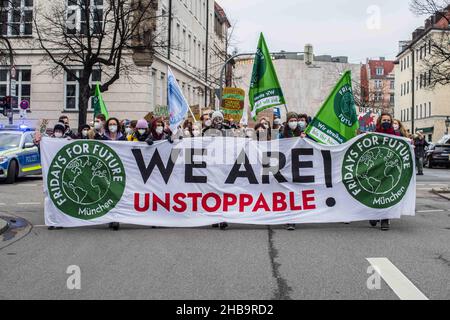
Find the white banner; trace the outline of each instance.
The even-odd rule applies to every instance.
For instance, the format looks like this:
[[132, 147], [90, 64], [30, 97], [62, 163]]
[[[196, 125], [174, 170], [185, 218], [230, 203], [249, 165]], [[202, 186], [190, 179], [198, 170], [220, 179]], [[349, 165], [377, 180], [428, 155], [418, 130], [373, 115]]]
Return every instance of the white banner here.
[[262, 225], [344, 222], [399, 218], [403, 215], [414, 215], [416, 194], [413, 150], [407, 140], [387, 135], [365, 134], [339, 146], [324, 146], [307, 139], [298, 138], [261, 142], [243, 138], [209, 138], [185, 139], [174, 144], [159, 142], [152, 146], [136, 142], [114, 142], [86, 140], [71, 141], [44, 137], [42, 144], [42, 151], [45, 198], [45, 221], [48, 226], [77, 227], [116, 222], [146, 226], [189, 227], [205, 226], [222, 222]]

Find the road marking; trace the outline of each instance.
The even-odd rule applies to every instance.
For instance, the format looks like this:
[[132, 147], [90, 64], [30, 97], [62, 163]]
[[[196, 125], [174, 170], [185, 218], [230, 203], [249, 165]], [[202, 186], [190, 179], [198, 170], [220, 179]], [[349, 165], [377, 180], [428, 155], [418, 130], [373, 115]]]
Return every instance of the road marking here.
[[0, 206], [6, 206], [6, 204], [4, 203], [0, 203]]
[[433, 190], [433, 188], [417, 188], [417, 190], [421, 191], [426, 190]]
[[389, 286], [394, 292], [401, 300], [429, 300], [407, 277], [391, 262], [386, 258], [367, 258], [370, 264], [380, 272], [380, 275]]
[[437, 209], [435, 210], [427, 210], [417, 211], [417, 213], [425, 213], [440, 212], [444, 212], [447, 210], [443, 210]]
[[17, 205], [41, 205], [41, 203], [17, 203]]

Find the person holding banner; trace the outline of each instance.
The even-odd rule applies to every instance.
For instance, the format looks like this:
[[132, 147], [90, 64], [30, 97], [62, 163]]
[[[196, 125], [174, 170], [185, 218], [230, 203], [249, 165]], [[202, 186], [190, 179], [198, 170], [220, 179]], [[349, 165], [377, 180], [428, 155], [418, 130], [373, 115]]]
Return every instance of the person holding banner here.
[[[388, 113], [382, 113], [377, 122], [376, 131], [374, 132], [385, 134], [398, 136], [402, 136], [401, 135], [400, 133], [395, 131], [393, 125], [393, 117]], [[381, 220], [381, 230], [383, 231], [387, 231], [389, 230], [390, 220], [388, 219], [384, 219], [386, 220]], [[376, 220], [371, 220], [369, 224], [373, 227], [377, 227], [378, 221]]]
[[89, 133], [91, 132], [91, 128], [88, 124], [84, 124], [86, 125], [81, 126], [78, 131], [79, 131], [78, 134], [77, 139], [82, 140], [87, 140], [91, 139]]
[[173, 143], [172, 134], [167, 128], [165, 132], [165, 125], [164, 121], [160, 118], [154, 120], [151, 126], [151, 130], [149, 136], [149, 137], [146, 142], [150, 145], [152, 145], [154, 141], [158, 141], [167, 140], [171, 143]]
[[94, 129], [95, 131], [94, 140], [108, 140], [108, 138], [104, 136], [105, 132], [105, 127], [106, 119], [105, 115], [101, 114], [97, 114], [95, 117], [94, 122]]
[[118, 119], [112, 117], [111, 119], [110, 117], [106, 123], [105, 132], [105, 137], [112, 141], [125, 141], [125, 137], [122, 133]]
[[127, 137], [128, 141], [135, 142], [146, 142], [149, 138], [149, 126], [148, 122], [144, 119], [137, 120], [136, 127], [133, 134], [132, 134]]

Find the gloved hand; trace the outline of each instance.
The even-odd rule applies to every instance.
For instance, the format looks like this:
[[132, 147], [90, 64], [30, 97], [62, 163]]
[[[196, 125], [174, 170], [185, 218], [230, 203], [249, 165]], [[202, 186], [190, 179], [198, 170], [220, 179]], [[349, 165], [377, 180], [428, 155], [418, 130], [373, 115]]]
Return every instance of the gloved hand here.
[[150, 138], [148, 138], [145, 142], [150, 146], [154, 144], [153, 140], [150, 136]]

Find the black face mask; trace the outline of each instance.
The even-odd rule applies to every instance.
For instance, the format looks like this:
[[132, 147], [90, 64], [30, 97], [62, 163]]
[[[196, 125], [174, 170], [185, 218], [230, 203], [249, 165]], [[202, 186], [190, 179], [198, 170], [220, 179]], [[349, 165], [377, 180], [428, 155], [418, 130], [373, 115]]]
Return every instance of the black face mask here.
[[388, 122], [384, 122], [383, 124], [382, 122], [382, 128], [385, 130], [387, 130], [391, 128], [392, 126], [392, 124]]

